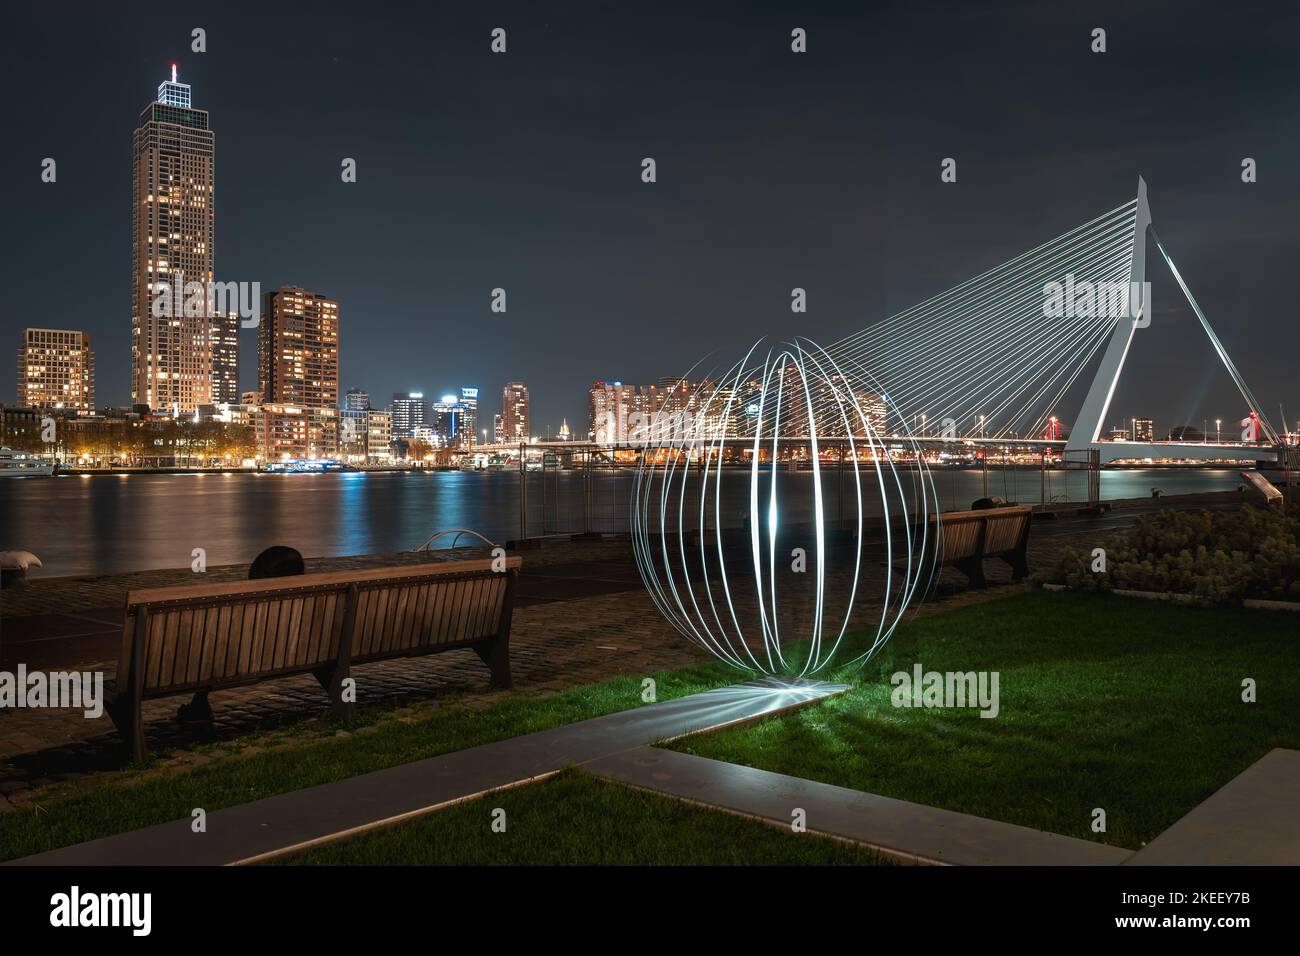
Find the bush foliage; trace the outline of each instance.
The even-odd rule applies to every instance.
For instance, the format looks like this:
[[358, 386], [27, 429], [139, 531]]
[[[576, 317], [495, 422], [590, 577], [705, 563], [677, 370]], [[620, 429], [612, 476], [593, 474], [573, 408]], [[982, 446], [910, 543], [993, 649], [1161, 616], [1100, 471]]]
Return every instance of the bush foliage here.
[[1245, 598], [1300, 600], [1300, 517], [1285, 517], [1278, 510], [1247, 506], [1235, 511], [1168, 511], [1139, 518], [1134, 526], [1106, 544], [1105, 571], [1093, 571], [1096, 561], [1091, 551], [1065, 550], [1047, 579], [1080, 590], [1130, 589], [1187, 594], [1210, 603], [1238, 603]]

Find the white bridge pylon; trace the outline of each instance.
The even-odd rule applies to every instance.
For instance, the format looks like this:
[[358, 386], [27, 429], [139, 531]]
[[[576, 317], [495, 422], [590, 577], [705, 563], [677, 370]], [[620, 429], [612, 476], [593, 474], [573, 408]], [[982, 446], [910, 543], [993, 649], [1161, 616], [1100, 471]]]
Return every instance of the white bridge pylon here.
[[1111, 402], [1136, 332], [1150, 325], [1152, 312], [1149, 284], [1146, 279], [1146, 239], [1149, 232], [1219, 356], [1250, 409], [1256, 413], [1265, 436], [1276, 443], [1278, 439], [1254, 398], [1154, 231], [1145, 181], [1139, 176], [1135, 210], [1134, 238], [1128, 291], [1138, 293], [1136, 300], [1130, 298], [1125, 315], [1118, 318], [1097, 372], [1076, 419], [1066, 446], [1066, 453], [1094, 449], [1099, 450], [1102, 463], [1118, 460], [1151, 457], [1174, 457], [1205, 460], [1276, 460], [1275, 450], [1255, 446], [1196, 443], [1102, 442], [1100, 438]]

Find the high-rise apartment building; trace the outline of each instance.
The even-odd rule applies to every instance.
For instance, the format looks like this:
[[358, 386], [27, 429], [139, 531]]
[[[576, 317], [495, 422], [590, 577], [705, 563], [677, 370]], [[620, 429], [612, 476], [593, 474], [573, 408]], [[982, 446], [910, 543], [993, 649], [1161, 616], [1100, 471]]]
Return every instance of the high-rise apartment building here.
[[352, 388], [347, 390], [340, 412], [340, 449], [342, 456], [350, 460], [366, 461], [368, 444], [368, 420], [370, 409], [369, 393], [364, 389]]
[[511, 382], [504, 385], [502, 403], [502, 440], [511, 443], [528, 442], [530, 437], [530, 402], [528, 389], [523, 382]]
[[215, 403], [236, 404], [240, 401], [239, 380], [239, 339], [240, 319], [237, 312], [229, 311], [224, 313], [213, 313], [209, 320], [209, 340], [211, 359], [211, 401]]
[[299, 287], [282, 287], [265, 295], [259, 330], [259, 410], [254, 420], [264, 460], [334, 457], [338, 452], [340, 434], [338, 402], [339, 392], [339, 303]]
[[39, 409], [64, 409], [80, 414], [92, 414], [94, 410], [94, 365], [90, 334], [80, 331], [56, 329], [29, 328], [24, 330], [18, 353], [17, 378], [18, 406]]
[[370, 463], [384, 462], [391, 458], [391, 416], [388, 411], [372, 409], [367, 414], [367, 458]]
[[415, 437], [416, 429], [430, 425], [432, 414], [430, 404], [425, 400], [422, 392], [401, 392], [394, 393], [390, 407], [391, 425], [391, 439], [411, 439]]
[[593, 383], [589, 391], [589, 418], [588, 439], [601, 444], [612, 444], [624, 442], [626, 437], [628, 410], [624, 385], [620, 382], [608, 382], [600, 380]]
[[481, 437], [475, 433], [478, 421], [478, 403], [479, 389], [475, 387], [461, 387], [461, 403], [464, 407], [462, 437], [460, 447], [468, 449], [481, 442]]
[[283, 403], [311, 408], [336, 408], [339, 396], [339, 304], [323, 296], [297, 287], [282, 287], [267, 294], [259, 328], [259, 387], [263, 402]]
[[132, 403], [170, 414], [188, 414], [213, 401], [212, 357], [206, 291], [201, 308], [177, 308], [185, 283], [197, 282], [206, 290], [214, 275], [214, 138], [207, 111], [192, 108], [190, 86], [179, 82], [174, 64], [170, 81], [159, 85], [156, 99], [142, 111], [133, 139], [132, 302]]

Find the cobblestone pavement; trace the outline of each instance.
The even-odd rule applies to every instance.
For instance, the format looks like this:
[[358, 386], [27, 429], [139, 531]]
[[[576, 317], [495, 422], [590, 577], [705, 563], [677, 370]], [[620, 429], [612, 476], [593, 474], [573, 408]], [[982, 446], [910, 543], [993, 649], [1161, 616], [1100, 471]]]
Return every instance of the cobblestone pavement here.
[[[523, 553], [525, 569], [551, 588], [569, 579], [603, 581], [619, 591], [521, 605], [513, 615], [511, 659], [516, 689], [510, 692], [488, 692], [486, 669], [471, 650], [364, 665], [355, 670], [361, 707], [410, 708], [413, 714], [449, 704], [479, 708], [511, 694], [546, 694], [623, 675], [639, 676], [710, 660], [709, 654], [683, 639], [661, 616], [637, 581], [630, 545], [626, 540], [561, 544]], [[143, 710], [149, 746], [163, 769], [212, 759], [211, 747], [257, 746], [257, 734], [294, 740], [340, 731], [324, 720], [328, 701], [313, 677], [299, 676], [213, 693], [214, 722], [209, 726], [179, 725], [173, 717], [184, 696], [145, 702]], [[0, 710], [0, 811], [27, 804], [48, 790], [64, 790], [122, 767], [121, 743], [107, 714], [93, 720], [66, 710]], [[37, 615], [120, 606], [128, 589], [192, 582], [191, 571], [145, 572], [101, 578], [34, 580], [11, 601], [5, 591], [6, 614]], [[927, 614], [1020, 591], [1001, 561], [985, 562], [991, 586], [985, 590], [969, 590], [959, 572], [945, 569], [936, 590], [919, 611]], [[1067, 532], [1031, 536], [1031, 567], [1045, 567], [1066, 541], [1092, 548], [1106, 531], [1078, 532], [1079, 538]], [[428, 558], [403, 554], [311, 560], [308, 571], [404, 564]], [[879, 614], [883, 564], [866, 581], [855, 609], [853, 625], [872, 625]], [[796, 587], [782, 593], [782, 617], [792, 625], [786, 633], [806, 632], [809, 595]], [[80, 662], [79, 670], [103, 670], [107, 682], [115, 676], [116, 659]], [[210, 568], [208, 581], [242, 579], [244, 568]], [[832, 595], [846, 583], [833, 575], [828, 586]], [[811, 588], [812, 574], [796, 576]], [[441, 553], [434, 560], [458, 556]], [[738, 597], [742, 615], [747, 603]]]

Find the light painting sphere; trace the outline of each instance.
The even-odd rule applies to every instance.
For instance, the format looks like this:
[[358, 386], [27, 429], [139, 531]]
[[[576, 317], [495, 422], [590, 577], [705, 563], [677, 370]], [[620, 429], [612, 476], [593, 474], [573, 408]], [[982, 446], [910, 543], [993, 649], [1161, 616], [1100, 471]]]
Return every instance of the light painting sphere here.
[[805, 678], [867, 661], [891, 636], [909, 606], [929, 588], [935, 569], [938, 503], [920, 445], [882, 387], [859, 366], [844, 363], [804, 338], [775, 348], [756, 344], [739, 362], [718, 375], [680, 383], [657, 410], [637, 424], [635, 437], [644, 448], [633, 489], [631, 528], [638, 569], [656, 607], [680, 634], [737, 668], [755, 674]]

